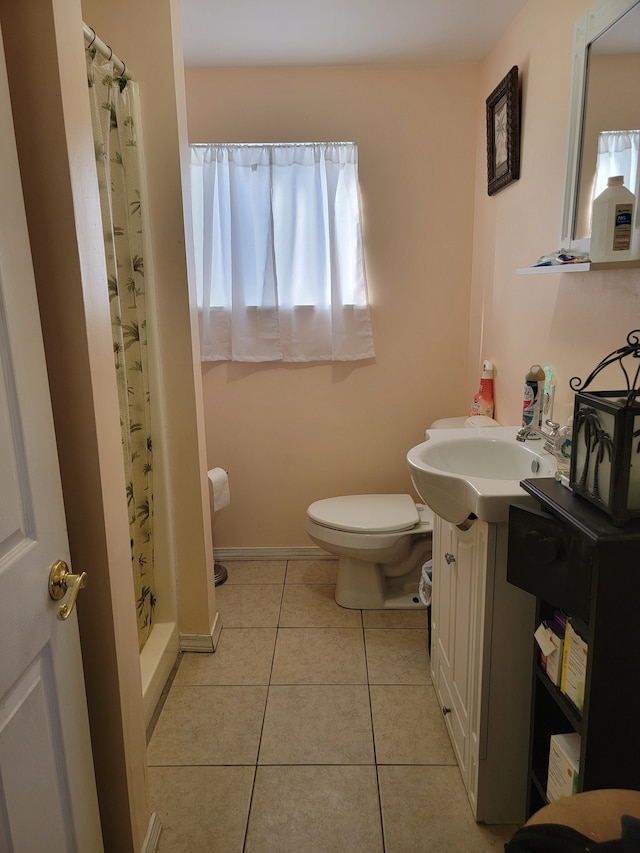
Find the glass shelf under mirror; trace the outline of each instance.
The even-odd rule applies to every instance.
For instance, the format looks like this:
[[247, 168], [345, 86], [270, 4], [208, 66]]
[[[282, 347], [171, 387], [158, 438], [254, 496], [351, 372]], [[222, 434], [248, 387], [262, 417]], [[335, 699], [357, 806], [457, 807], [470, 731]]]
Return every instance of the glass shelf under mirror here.
[[587, 262], [583, 263], [567, 264], [559, 264], [546, 266], [518, 268], [515, 274], [522, 275], [531, 275], [561, 273], [574, 273], [596, 271], [601, 271], [613, 269], [619, 270], [640, 268], [640, 260], [631, 260], [627, 261], [617, 261], [594, 263]]

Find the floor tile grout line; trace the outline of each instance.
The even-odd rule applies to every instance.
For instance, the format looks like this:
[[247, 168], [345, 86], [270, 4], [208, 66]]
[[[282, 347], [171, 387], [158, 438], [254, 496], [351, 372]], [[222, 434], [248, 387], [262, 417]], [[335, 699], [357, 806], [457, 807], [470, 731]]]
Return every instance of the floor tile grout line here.
[[378, 767], [375, 732], [373, 714], [373, 706], [371, 694], [371, 686], [369, 668], [369, 661], [367, 653], [366, 629], [363, 611], [361, 609], [362, 634], [365, 663], [365, 667], [367, 678], [367, 693], [369, 701], [369, 708], [371, 731], [373, 754], [376, 782], [378, 808], [380, 823], [380, 832], [382, 848], [382, 853], [386, 850], [381, 796], [379, 772]]
[[249, 835], [249, 822], [251, 819], [251, 811], [256, 788], [256, 783], [258, 775], [258, 761], [260, 757], [260, 748], [262, 745], [262, 737], [264, 733], [264, 726], [267, 713], [267, 704], [269, 701], [269, 691], [271, 688], [271, 678], [273, 674], [273, 666], [276, 655], [276, 647], [278, 644], [278, 631], [280, 627], [280, 617], [282, 613], [282, 603], [284, 599], [284, 587], [286, 582], [288, 563], [285, 563], [284, 572], [284, 577], [282, 583], [282, 590], [280, 594], [280, 607], [278, 611], [278, 618], [276, 628], [276, 634], [273, 643], [273, 650], [271, 653], [271, 662], [269, 666], [269, 676], [267, 682], [267, 691], [264, 700], [264, 707], [262, 711], [262, 723], [260, 727], [260, 734], [256, 748], [256, 758], [253, 767], [253, 782], [251, 786], [251, 794], [247, 811], [247, 817], [244, 827], [244, 837], [242, 841], [242, 849], [243, 853], [246, 849]]
[[380, 829], [382, 848], [382, 853], [385, 853], [386, 849], [385, 828], [384, 817], [382, 805], [382, 799], [380, 782], [379, 767], [382, 766], [377, 763], [375, 765], [376, 782], [378, 797], [378, 805], [380, 820]]
[[352, 681], [339, 682], [331, 681], [288, 681], [275, 683], [255, 682], [248, 683], [244, 682], [207, 683], [187, 684], [175, 684], [176, 689], [184, 688], [184, 690], [206, 688], [243, 688], [272, 687], [276, 688], [287, 687], [333, 687], [337, 688], [346, 687], [412, 687], [416, 688], [423, 687], [434, 687], [430, 682], [404, 682], [386, 681], [382, 682]]
[[309, 768], [326, 767], [347, 767], [378, 768], [382, 767], [435, 768], [460, 767], [455, 763], [442, 761], [412, 763], [404, 761], [382, 762], [378, 763], [357, 761], [353, 762], [329, 762], [325, 761], [307, 762], [293, 762], [289, 761], [281, 763], [268, 762], [263, 764], [258, 764], [254, 762], [230, 763], [200, 763], [184, 764], [170, 763], [162, 764], [158, 763], [148, 764], [149, 768], [157, 769], [188, 768], [239, 768], [244, 767], [256, 770], [266, 768], [298, 768], [305, 767]]
[[253, 779], [251, 787], [251, 793], [249, 799], [245, 824], [242, 851], [245, 852], [248, 835], [249, 823], [255, 790], [257, 773], [257, 763], [253, 765]]
[[170, 763], [159, 763], [149, 764], [148, 767], [159, 768], [198, 767], [226, 767], [230, 768], [241, 767], [261, 768], [270, 767], [385, 767], [459, 767], [456, 763], [443, 761], [433, 762], [408, 762], [404, 761], [382, 762], [377, 763], [360, 761], [352, 762], [330, 762], [326, 761], [306, 762], [295, 762], [289, 761], [280, 763], [270, 762], [259, 764], [252, 762], [228, 763], [230, 762], [211, 763], [207, 762], [186, 764]]
[[267, 705], [269, 700], [269, 693], [271, 686], [271, 680], [273, 673], [273, 669], [280, 626], [279, 624], [282, 611], [288, 564], [288, 560], [285, 564], [285, 570], [280, 600], [280, 604], [274, 642], [269, 670], [267, 688], [262, 716], [262, 721], [256, 751], [253, 778], [247, 813], [243, 843], [243, 853], [246, 849], [250, 819], [254, 796], [259, 764], [259, 759], [265, 725]]

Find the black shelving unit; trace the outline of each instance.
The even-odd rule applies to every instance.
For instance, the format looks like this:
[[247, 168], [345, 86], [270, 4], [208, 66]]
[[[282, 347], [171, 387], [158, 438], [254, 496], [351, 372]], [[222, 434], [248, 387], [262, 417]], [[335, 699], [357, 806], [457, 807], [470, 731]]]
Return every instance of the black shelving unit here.
[[538, 502], [539, 508], [515, 505], [510, 508], [507, 580], [536, 597], [536, 619], [531, 632], [558, 609], [563, 611], [574, 621], [588, 645], [584, 706], [581, 713], [551, 681], [539, 664], [540, 653], [536, 644], [532, 669], [532, 704], [531, 708], [528, 815], [545, 805], [550, 739], [553, 734], [578, 732], [581, 738], [579, 791], [603, 788], [627, 788], [640, 790], [640, 523], [621, 528], [612, 525], [607, 515], [552, 479], [524, 480], [520, 486]]

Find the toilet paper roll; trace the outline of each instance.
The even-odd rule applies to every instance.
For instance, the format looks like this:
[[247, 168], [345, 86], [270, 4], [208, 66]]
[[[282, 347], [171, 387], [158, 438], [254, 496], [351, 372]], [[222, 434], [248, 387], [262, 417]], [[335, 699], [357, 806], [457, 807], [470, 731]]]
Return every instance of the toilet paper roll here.
[[216, 512], [230, 504], [230, 494], [228, 474], [224, 469], [217, 467], [208, 471], [209, 491], [211, 511]]

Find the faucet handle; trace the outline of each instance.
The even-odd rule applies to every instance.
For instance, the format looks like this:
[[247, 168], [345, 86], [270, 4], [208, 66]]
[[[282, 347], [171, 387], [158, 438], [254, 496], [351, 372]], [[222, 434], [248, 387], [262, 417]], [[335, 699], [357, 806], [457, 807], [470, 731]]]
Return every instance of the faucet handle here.
[[552, 421], [552, 420], [547, 419], [545, 422], [546, 425], [551, 428], [553, 434], [554, 434], [559, 430], [560, 426], [560, 424]]

